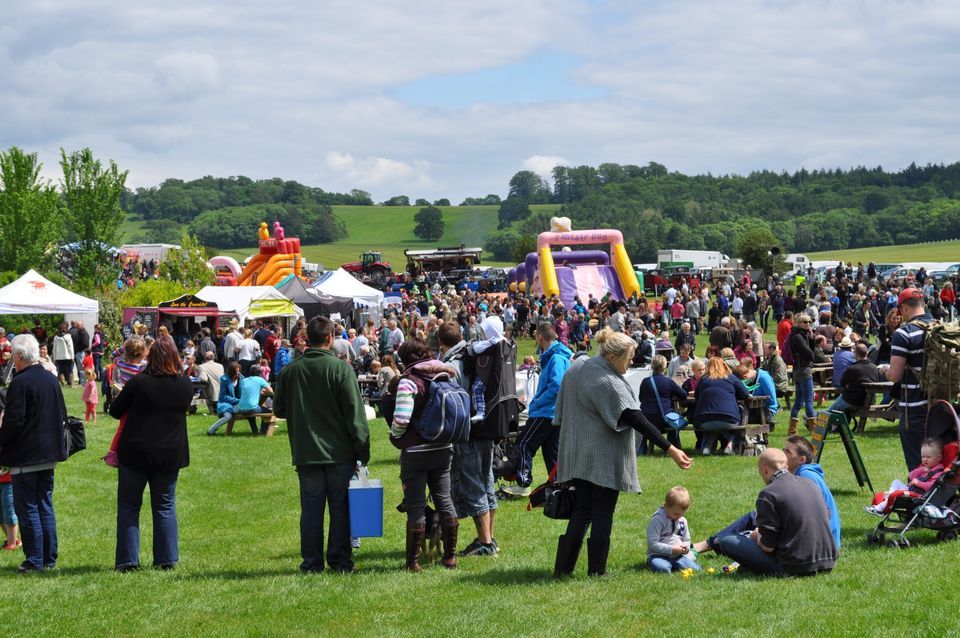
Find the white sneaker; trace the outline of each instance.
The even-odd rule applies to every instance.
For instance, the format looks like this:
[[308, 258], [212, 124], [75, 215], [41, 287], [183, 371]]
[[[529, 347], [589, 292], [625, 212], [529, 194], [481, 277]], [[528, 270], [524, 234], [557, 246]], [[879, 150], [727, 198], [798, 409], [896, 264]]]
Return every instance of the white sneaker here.
[[532, 491], [532, 487], [524, 487], [517, 485], [509, 485], [502, 488], [503, 492], [513, 497], [520, 498], [529, 496]]
[[729, 442], [724, 449], [723, 454], [728, 456], [733, 454], [734, 453], [733, 446], [732, 442]]

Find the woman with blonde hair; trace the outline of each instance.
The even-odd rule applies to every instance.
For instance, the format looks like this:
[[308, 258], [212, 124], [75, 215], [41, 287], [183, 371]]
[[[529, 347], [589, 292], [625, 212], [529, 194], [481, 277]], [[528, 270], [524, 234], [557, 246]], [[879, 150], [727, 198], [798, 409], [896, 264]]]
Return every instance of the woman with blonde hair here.
[[[710, 433], [703, 437], [702, 455], [709, 455], [718, 436], [713, 432], [728, 431], [740, 424], [741, 416], [738, 400], [747, 400], [748, 393], [738, 378], [733, 375], [726, 362], [722, 359], [715, 357], [708, 360], [704, 374], [698, 383], [695, 391], [696, 405], [692, 419], [697, 428]], [[724, 453], [733, 454], [733, 440], [727, 442]]]
[[576, 359], [563, 379], [557, 399], [554, 423], [561, 427], [557, 482], [572, 484], [576, 490], [575, 505], [565, 534], [559, 537], [555, 566], [555, 576], [569, 575], [574, 571], [587, 528], [592, 527], [588, 542], [588, 574], [598, 576], [605, 574], [614, 512], [620, 491], [639, 492], [636, 456], [636, 431], [667, 452], [676, 464], [686, 470], [692, 462], [683, 451], [669, 444], [656, 427], [643, 416], [637, 397], [624, 376], [633, 357], [637, 344], [628, 335], [604, 328], [595, 336], [600, 351], [596, 356]]

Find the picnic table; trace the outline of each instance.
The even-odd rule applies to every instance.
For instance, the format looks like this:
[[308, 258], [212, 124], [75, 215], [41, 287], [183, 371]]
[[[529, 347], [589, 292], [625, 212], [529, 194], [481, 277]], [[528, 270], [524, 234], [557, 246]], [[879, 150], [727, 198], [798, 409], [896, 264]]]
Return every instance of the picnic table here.
[[[880, 381], [876, 382], [867, 382], [862, 385], [867, 393], [867, 403], [852, 415], [854, 420], [859, 419], [855, 428], [855, 433], [863, 433], [868, 418], [879, 418], [889, 421], [895, 421], [899, 419], [899, 402], [896, 397], [888, 396], [894, 385], [892, 381]], [[882, 399], [886, 396], [887, 400]]]
[[[770, 398], [766, 395], [749, 396], [745, 401], [737, 401], [742, 405], [740, 426], [732, 425], [727, 431], [743, 434], [742, 444], [737, 451], [739, 455], [748, 456], [758, 455], [766, 445], [767, 437], [771, 430], [771, 425], [766, 420], [766, 402]], [[679, 413], [681, 408], [686, 408], [692, 411], [696, 404], [696, 400], [692, 392], [686, 399], [676, 400], [674, 405]], [[698, 433], [715, 432], [692, 427], [693, 431]], [[751, 422], [751, 415], [757, 415], [755, 422]]]

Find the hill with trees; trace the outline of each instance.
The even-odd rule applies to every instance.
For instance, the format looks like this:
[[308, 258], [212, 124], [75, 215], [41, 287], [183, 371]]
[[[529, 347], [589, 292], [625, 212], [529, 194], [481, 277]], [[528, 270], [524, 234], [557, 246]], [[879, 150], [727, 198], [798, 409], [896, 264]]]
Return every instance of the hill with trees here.
[[624, 233], [628, 252], [635, 261], [653, 261], [659, 248], [719, 250], [734, 255], [741, 237], [751, 230], [767, 230], [790, 252], [811, 252], [960, 238], [960, 163], [945, 165], [910, 166], [900, 171], [886, 172], [882, 167], [788, 172], [757, 171], [746, 176], [683, 175], [652, 162], [644, 167], [604, 164], [599, 167], [555, 167], [552, 187], [538, 175], [524, 170], [510, 180], [508, 197], [500, 206], [500, 230], [488, 237], [487, 248], [502, 258], [519, 258], [534, 236], [548, 226], [549, 215], [529, 213], [523, 205], [550, 202], [562, 204], [560, 214], [572, 218], [575, 228], [620, 228]]

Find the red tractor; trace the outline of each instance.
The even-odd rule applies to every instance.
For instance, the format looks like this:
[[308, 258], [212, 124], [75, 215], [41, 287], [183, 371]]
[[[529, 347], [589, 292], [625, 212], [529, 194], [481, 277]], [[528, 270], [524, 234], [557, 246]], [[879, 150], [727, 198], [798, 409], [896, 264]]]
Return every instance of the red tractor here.
[[382, 282], [392, 274], [392, 269], [390, 264], [382, 260], [382, 252], [378, 251], [367, 251], [361, 254], [359, 261], [342, 264], [342, 268], [361, 280], [367, 278], [373, 282]]

